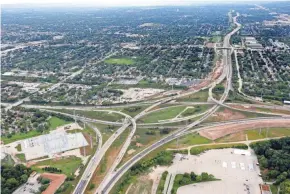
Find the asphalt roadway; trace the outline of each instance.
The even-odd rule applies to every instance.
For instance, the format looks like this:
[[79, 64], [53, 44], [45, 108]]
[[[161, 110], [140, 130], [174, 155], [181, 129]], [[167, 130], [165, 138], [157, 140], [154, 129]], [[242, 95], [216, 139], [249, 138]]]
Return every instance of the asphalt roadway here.
[[[100, 193], [108, 193], [113, 186], [121, 177], [127, 170], [143, 157], [155, 149], [173, 140], [191, 128], [199, 124], [210, 116], [215, 112], [218, 110], [220, 104], [223, 104], [228, 95], [229, 91], [231, 87], [232, 72], [231, 61], [231, 53], [227, 50], [229, 49], [224, 49], [223, 52], [223, 60], [224, 70], [222, 74], [218, 80], [213, 83], [210, 89], [211, 91], [215, 86], [215, 85], [220, 83], [226, 76], [227, 80], [227, 86], [223, 95], [219, 101], [219, 103], [210, 109], [207, 113], [198, 120], [190, 124], [170, 135], [156, 142], [149, 147], [134, 156], [116, 171], [114, 175], [108, 183]], [[240, 28], [241, 26], [236, 23], [236, 16], [234, 19], [235, 23], [237, 24], [237, 28], [236, 28], [231, 32], [225, 36], [224, 40], [223, 47], [227, 47], [231, 46], [229, 41], [232, 35], [237, 32]]]

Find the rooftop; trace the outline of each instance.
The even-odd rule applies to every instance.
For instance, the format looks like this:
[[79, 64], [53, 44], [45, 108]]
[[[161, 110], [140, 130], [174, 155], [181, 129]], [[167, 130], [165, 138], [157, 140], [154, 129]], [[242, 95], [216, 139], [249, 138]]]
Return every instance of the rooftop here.
[[50, 157], [54, 154], [69, 150], [74, 149], [81, 147], [87, 146], [88, 144], [82, 133], [67, 133], [64, 131], [55, 131], [48, 134], [39, 136], [27, 139], [22, 141], [21, 144], [22, 149], [24, 154], [25, 154], [26, 160], [30, 160], [46, 156], [50, 156]]

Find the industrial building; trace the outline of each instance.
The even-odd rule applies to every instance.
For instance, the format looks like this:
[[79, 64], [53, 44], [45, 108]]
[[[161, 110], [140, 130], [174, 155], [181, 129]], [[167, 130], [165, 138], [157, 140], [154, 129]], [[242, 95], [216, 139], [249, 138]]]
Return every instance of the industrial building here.
[[244, 42], [247, 47], [248, 48], [252, 50], [259, 50], [263, 49], [263, 48], [262, 44], [258, 43], [255, 37], [245, 37]]
[[47, 156], [51, 157], [55, 154], [66, 151], [86, 146], [88, 145], [88, 143], [82, 133], [67, 133], [64, 131], [53, 131], [51, 133], [31, 138], [23, 140], [21, 143], [22, 151], [25, 155], [26, 160], [30, 160]]

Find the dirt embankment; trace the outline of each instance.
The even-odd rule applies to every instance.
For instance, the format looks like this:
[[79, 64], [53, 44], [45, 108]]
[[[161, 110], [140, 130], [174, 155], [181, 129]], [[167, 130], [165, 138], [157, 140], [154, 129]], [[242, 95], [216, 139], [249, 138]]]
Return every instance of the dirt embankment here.
[[213, 71], [209, 73], [207, 77], [203, 81], [196, 85], [191, 86], [190, 89], [190, 90], [195, 89], [193, 90], [198, 90], [209, 85], [211, 82], [219, 78], [223, 71], [223, 65], [221, 60], [220, 60], [216, 62], [216, 66], [214, 67]]
[[281, 127], [289, 127], [290, 125], [290, 119], [270, 119], [268, 120], [264, 120], [250, 121], [246, 123], [240, 123], [224, 125], [208, 128], [201, 131], [200, 130], [200, 135], [212, 140], [216, 140], [217, 139], [233, 133], [240, 132], [240, 131], [252, 129], [260, 127], [262, 128]]
[[275, 107], [274, 107], [270, 109], [264, 108], [259, 108], [254, 106], [246, 105], [247, 106], [243, 105], [230, 105], [231, 107], [245, 110], [245, 111], [249, 110], [252, 111], [267, 112], [274, 113], [282, 114], [286, 114], [290, 115], [290, 111], [288, 110], [275, 109]]
[[44, 172], [41, 176], [41, 177], [46, 178], [51, 180], [50, 184], [46, 190], [41, 193], [43, 194], [51, 194], [56, 192], [59, 187], [63, 184], [66, 178], [66, 175], [62, 174], [45, 173]]
[[208, 120], [208, 121], [212, 122], [225, 121], [230, 120], [245, 119], [246, 117], [247, 116], [239, 112], [230, 110], [230, 109], [225, 108], [223, 111], [214, 113]]

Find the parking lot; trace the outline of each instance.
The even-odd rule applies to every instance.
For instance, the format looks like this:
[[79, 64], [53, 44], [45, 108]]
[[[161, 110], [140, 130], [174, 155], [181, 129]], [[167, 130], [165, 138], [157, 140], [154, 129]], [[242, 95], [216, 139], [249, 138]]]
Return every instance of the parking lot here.
[[183, 155], [179, 154], [175, 157], [173, 165], [169, 167], [168, 171], [173, 174], [179, 174], [187, 172], [194, 172], [198, 174], [205, 172], [212, 174], [218, 179], [222, 179], [218, 181], [207, 182], [184, 186], [179, 188], [177, 192], [179, 194], [189, 194], [193, 193], [198, 194], [205, 193], [228, 194], [253, 194], [260, 193], [259, 184], [263, 183], [262, 179], [259, 175], [260, 171], [257, 165], [257, 159], [252, 151], [238, 151], [234, 149], [224, 149], [220, 150], [210, 150], [198, 156], [188, 155]]
[[16, 190], [12, 193], [15, 194], [29, 194], [36, 193], [38, 192], [41, 185], [42, 184], [38, 183], [37, 178], [41, 175], [39, 174], [35, 174], [37, 175], [30, 176], [27, 182], [28, 183], [26, 183], [22, 185]]

